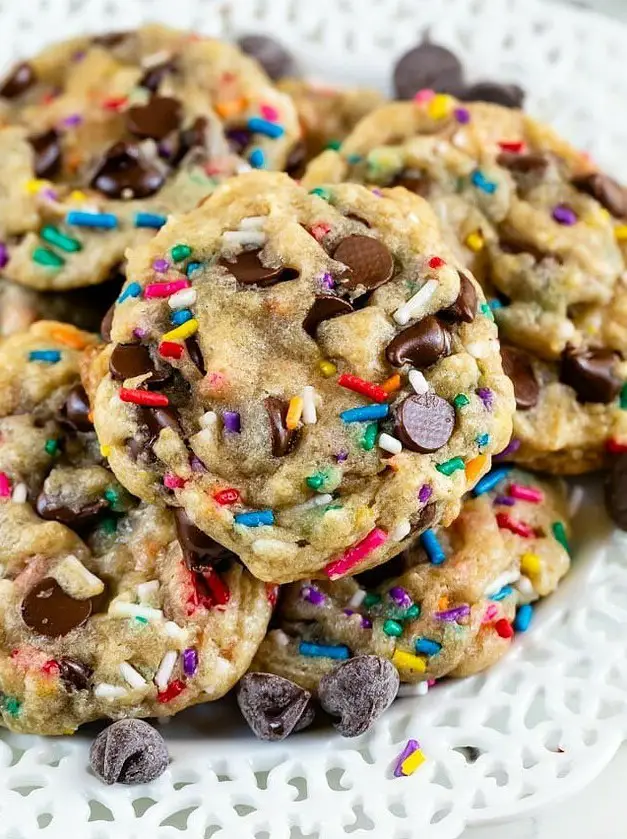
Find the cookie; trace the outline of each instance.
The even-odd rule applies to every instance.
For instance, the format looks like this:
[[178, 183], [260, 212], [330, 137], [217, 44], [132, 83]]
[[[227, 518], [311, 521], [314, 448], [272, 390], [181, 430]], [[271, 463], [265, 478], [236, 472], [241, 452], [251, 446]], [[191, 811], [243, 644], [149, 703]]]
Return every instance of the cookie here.
[[333, 578], [386, 561], [432, 523], [453, 520], [462, 495], [490, 466], [490, 456], [508, 441], [513, 400], [510, 382], [502, 372], [494, 323], [471, 274], [463, 273], [441, 239], [435, 218], [423, 200], [400, 190], [375, 194], [361, 186], [344, 185], [308, 194], [285, 174], [248, 173], [225, 184], [197, 210], [169, 223], [148, 245], [129, 254], [128, 282], [116, 306], [111, 330], [113, 345], [101, 361], [103, 379], [95, 396], [95, 424], [113, 471], [125, 487], [145, 501], [183, 508], [197, 527], [239, 555], [256, 577], [277, 583], [317, 574]]
[[626, 395], [620, 396], [627, 374], [623, 356], [627, 349], [627, 288], [625, 284], [627, 194], [619, 184], [595, 169], [591, 161], [549, 129], [521, 112], [492, 105], [461, 103], [447, 96], [427, 96], [417, 102], [390, 104], [364, 118], [338, 151], [328, 150], [310, 164], [304, 183], [310, 188], [318, 184], [346, 180], [386, 186], [401, 185], [426, 197], [442, 221], [449, 244], [484, 287], [499, 328], [506, 372], [512, 377], [517, 399], [513, 447], [509, 453], [517, 462], [550, 472], [577, 474], [606, 466], [615, 448], [627, 442]]
[[54, 46], [12, 69], [0, 85], [0, 118], [6, 126], [0, 133], [0, 181], [3, 185], [0, 213], [1, 254], [5, 277], [33, 288], [57, 291], [101, 283], [123, 259], [126, 248], [151, 237], [171, 213], [190, 210], [224, 178], [251, 167], [283, 169], [301, 134], [298, 119], [290, 99], [276, 90], [259, 65], [229, 44], [154, 25], [109, 37], [77, 38]]
[[397, 667], [402, 682], [430, 682], [446, 676], [467, 676], [489, 667], [508, 651], [515, 631], [527, 630], [532, 616], [532, 602], [551, 593], [569, 568], [569, 524], [563, 486], [523, 472], [499, 466], [482, 479], [464, 504], [460, 515], [449, 528], [425, 531], [418, 545], [386, 564], [364, 574], [334, 582], [307, 579], [283, 588], [273, 626], [254, 660], [253, 669], [286, 677], [314, 694], [323, 689], [320, 680], [329, 676], [340, 661], [352, 661], [353, 657], [372, 653], [390, 660]]

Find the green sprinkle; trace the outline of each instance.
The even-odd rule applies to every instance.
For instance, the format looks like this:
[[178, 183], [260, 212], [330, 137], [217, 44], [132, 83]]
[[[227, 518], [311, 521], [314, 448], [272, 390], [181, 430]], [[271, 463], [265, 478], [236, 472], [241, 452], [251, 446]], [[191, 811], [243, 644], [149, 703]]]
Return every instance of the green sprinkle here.
[[389, 619], [384, 622], [382, 629], [384, 633], [389, 636], [395, 637], [399, 637], [403, 634], [403, 629], [402, 625], [398, 622], [394, 620]]
[[562, 546], [565, 549], [569, 556], [571, 556], [571, 550], [568, 541], [563, 523], [561, 521], [557, 521], [552, 523], [551, 527], [553, 534], [555, 538]]
[[420, 615], [420, 608], [417, 604], [413, 604], [405, 613], [405, 618], [408, 620], [413, 620], [417, 619]]
[[374, 448], [378, 431], [378, 422], [374, 422], [368, 424], [365, 430], [361, 443], [362, 448], [366, 451], [370, 451]]
[[461, 393], [456, 395], [453, 400], [453, 404], [459, 409], [469, 404], [469, 399], [465, 394]]
[[36, 247], [32, 254], [32, 261], [41, 265], [48, 267], [52, 267], [59, 268], [65, 264], [65, 260], [49, 249], [41, 247]]
[[347, 157], [347, 162], [351, 165], [355, 165], [363, 160], [363, 156], [358, 154], [352, 153], [354, 154], [349, 154]]
[[307, 486], [315, 491], [319, 490], [323, 485], [325, 481], [325, 476], [319, 472], [307, 477], [306, 482]]
[[462, 457], [455, 457], [441, 464], [436, 465], [436, 469], [443, 475], [450, 476], [456, 471], [465, 469]]
[[51, 439], [46, 440], [44, 448], [46, 453], [51, 456], [56, 455], [59, 447], [58, 440]]
[[311, 189], [309, 194], [316, 195], [326, 201], [331, 201], [331, 192], [327, 189], [323, 187], [318, 187]]
[[625, 383], [622, 388], [620, 392], [620, 405], [621, 409], [627, 409], [627, 383]]
[[4, 705], [5, 709], [9, 715], [13, 716], [17, 716], [19, 714], [21, 707], [21, 701], [14, 697], [6, 697], [4, 700]]
[[334, 510], [338, 510], [343, 508], [343, 505], [339, 504], [331, 504], [324, 508], [324, 513]]
[[192, 248], [187, 245], [183, 244], [177, 244], [171, 249], [170, 253], [171, 257], [174, 262], [180, 262], [184, 260], [189, 257], [192, 253]]
[[138, 623], [144, 625], [145, 625], [149, 622], [148, 621], [145, 617], [137, 616], [133, 619]]
[[102, 519], [100, 526], [101, 530], [106, 534], [111, 535], [117, 532], [117, 520], [112, 517], [107, 517]]
[[108, 501], [111, 506], [115, 505], [119, 500], [119, 493], [113, 488], [107, 488], [104, 493], [104, 498]]
[[76, 252], [82, 250], [82, 245], [78, 240], [68, 236], [61, 232], [57, 227], [50, 225], [46, 225], [41, 230], [39, 235], [42, 239], [50, 244], [58, 247], [62, 250], [68, 252]]
[[494, 322], [494, 316], [491, 308], [488, 303], [483, 303], [479, 306], [481, 313]]
[[364, 598], [363, 602], [364, 608], [371, 608], [376, 605], [378, 605], [381, 601], [381, 595], [374, 593], [367, 593]]
[[326, 148], [332, 150], [337, 150], [336, 151], [340, 149], [342, 144], [341, 140], [332, 139], [327, 143]]

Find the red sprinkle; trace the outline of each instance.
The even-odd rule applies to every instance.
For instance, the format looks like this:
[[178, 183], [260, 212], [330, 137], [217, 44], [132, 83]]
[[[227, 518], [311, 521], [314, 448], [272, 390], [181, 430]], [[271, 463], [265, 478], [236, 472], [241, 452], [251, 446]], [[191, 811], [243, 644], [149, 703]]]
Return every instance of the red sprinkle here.
[[169, 400], [166, 395], [139, 389], [135, 389], [121, 388], [119, 393], [120, 399], [124, 402], [145, 406], [154, 407], [164, 407], [169, 405]]
[[380, 386], [362, 379], [352, 374], [344, 373], [337, 380], [338, 385], [345, 388], [363, 395], [379, 403], [387, 401], [388, 395], [384, 389]]
[[534, 529], [529, 525], [514, 519], [507, 513], [503, 512], [499, 512], [496, 516], [497, 523], [499, 528], [508, 530], [516, 535], [526, 538], [532, 538], [536, 536]]
[[503, 618], [495, 622], [494, 627], [497, 633], [501, 638], [508, 639], [514, 636], [514, 631], [512, 625], [504, 618]]
[[218, 606], [225, 605], [230, 599], [230, 590], [216, 571], [211, 568], [209, 568], [199, 573], [209, 589], [214, 605]]
[[214, 494], [213, 497], [216, 502], [221, 505], [229, 505], [237, 502], [240, 498], [240, 494], [238, 490], [234, 488], [227, 488]]
[[47, 675], [56, 675], [60, 669], [58, 663], [54, 660], [47, 660], [41, 667], [41, 671]]
[[627, 443], [622, 443], [617, 440], [613, 438], [609, 438], [606, 443], [606, 450], [611, 453], [618, 454], [627, 452]]
[[41, 99], [41, 104], [47, 105], [54, 101], [58, 96], [58, 94], [52, 91], [50, 91], [43, 95]]
[[440, 268], [446, 264], [445, 260], [437, 256], [430, 259], [428, 263], [429, 267], [433, 269]]
[[183, 692], [186, 686], [181, 680], [177, 679], [171, 682], [165, 689], [157, 694], [157, 701], [161, 703], [166, 703], [174, 699]]
[[164, 486], [169, 489], [179, 489], [185, 486], [185, 480], [176, 475], [172, 473], [166, 473], [163, 478]]
[[503, 151], [515, 153], [521, 153], [524, 148], [524, 143], [521, 141], [500, 141], [498, 144]]
[[126, 105], [129, 99], [125, 96], [119, 96], [117, 97], [110, 97], [102, 101], [102, 107], [108, 110], [118, 111]]
[[182, 345], [175, 342], [166, 341], [162, 341], [159, 345], [158, 351], [162, 358], [168, 358], [179, 359], [183, 356], [184, 349]]
[[331, 229], [331, 226], [325, 223], [317, 223], [312, 226], [310, 230], [311, 235], [318, 241], [320, 241], [328, 234]]
[[273, 609], [276, 605], [278, 597], [279, 587], [278, 585], [270, 583], [266, 583], [266, 596], [268, 601]]

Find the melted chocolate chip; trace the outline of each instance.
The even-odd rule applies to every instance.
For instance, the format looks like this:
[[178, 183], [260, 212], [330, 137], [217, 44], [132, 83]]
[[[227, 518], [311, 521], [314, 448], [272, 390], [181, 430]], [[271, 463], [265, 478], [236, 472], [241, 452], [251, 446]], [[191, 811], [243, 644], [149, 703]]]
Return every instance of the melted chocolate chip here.
[[281, 282], [289, 281], [297, 278], [300, 274], [294, 269], [281, 266], [275, 268], [264, 266], [259, 257], [260, 249], [256, 250], [243, 251], [236, 256], [235, 261], [231, 262], [223, 258], [219, 260], [218, 264], [225, 268], [243, 285], [255, 285], [265, 288]]
[[293, 449], [297, 441], [298, 434], [297, 430], [288, 430], [286, 424], [286, 420], [288, 408], [288, 404], [282, 400], [276, 397], [268, 396], [264, 402], [267, 412], [271, 431], [272, 449], [272, 454], [276, 457], [282, 457], [290, 453]]
[[39, 516], [46, 520], [59, 522], [75, 528], [95, 521], [101, 513], [109, 508], [107, 500], [103, 498], [96, 500], [76, 509], [68, 506], [57, 498], [49, 496], [42, 490], [37, 497], [36, 504], [36, 509]]
[[205, 148], [207, 144], [207, 133], [210, 127], [209, 122], [206, 117], [197, 117], [192, 124], [180, 131], [178, 137], [178, 145], [171, 158], [171, 162], [175, 165], [180, 163], [193, 148]]
[[161, 431], [168, 428], [172, 429], [177, 434], [182, 434], [181, 430], [178, 412], [171, 406], [151, 408], [147, 407], [141, 410], [141, 417], [152, 436], [148, 444], [150, 448], [154, 445]]
[[608, 404], [615, 400], [622, 386], [622, 381], [614, 374], [614, 367], [619, 358], [618, 354], [610, 350], [600, 349], [575, 350], [571, 348], [566, 348], [562, 355], [560, 374], [560, 381], [570, 386], [576, 391], [578, 400], [585, 403], [599, 403]]
[[162, 82], [166, 76], [175, 72], [177, 68], [176, 62], [173, 58], [146, 69], [144, 74], [138, 83], [139, 87], [149, 90], [152, 93], [156, 93]]
[[115, 308], [115, 303], [109, 307], [102, 320], [100, 327], [100, 332], [103, 339], [107, 343], [111, 341], [111, 331]]
[[237, 556], [207, 535], [194, 524], [182, 508], [176, 508], [174, 512], [177, 536], [187, 563], [191, 570], [201, 572], [211, 565], [215, 565], [220, 562], [237, 560]]
[[90, 182], [90, 186], [98, 190], [108, 197], [113, 199], [128, 198], [140, 199], [148, 197], [154, 194], [162, 187], [166, 177], [161, 170], [143, 157], [138, 146], [123, 142], [118, 142], [106, 152]]
[[388, 362], [395, 367], [401, 367], [405, 364], [410, 364], [419, 369], [425, 369], [451, 353], [451, 335], [448, 328], [440, 323], [436, 317], [429, 316], [400, 332], [388, 345], [385, 352]]
[[105, 33], [92, 37], [92, 43], [107, 48], [112, 48], [121, 45], [132, 33], [128, 31], [121, 31], [117, 32], [113, 32]]
[[300, 730], [310, 724], [315, 716], [310, 693], [288, 679], [269, 673], [254, 672], [246, 674], [241, 680], [237, 689], [237, 700], [244, 718], [256, 736], [262, 740], [279, 741], [284, 739], [293, 732]]
[[84, 432], [88, 432], [93, 431], [93, 424], [90, 418], [90, 404], [85, 390], [83, 386], [78, 384], [71, 389], [59, 413], [59, 420], [63, 425], [68, 427], [75, 431]]
[[332, 254], [334, 260], [344, 264], [348, 269], [348, 275], [342, 279], [342, 285], [350, 290], [362, 287], [367, 291], [371, 291], [384, 284], [392, 278], [394, 271], [394, 259], [387, 247], [377, 239], [369, 236], [357, 235], [351, 235], [339, 241]]
[[193, 335], [185, 340], [185, 344], [188, 354], [202, 376], [206, 375], [206, 369], [200, 346], [195, 335]]
[[32, 65], [27, 62], [21, 62], [14, 66], [8, 75], [4, 78], [0, 84], [0, 97], [11, 99], [18, 97], [29, 89], [37, 80], [36, 74]]
[[165, 742], [162, 737], [151, 725], [140, 719], [125, 719], [116, 721], [99, 734], [92, 744], [90, 751], [90, 765], [95, 774], [103, 781], [108, 784], [120, 783], [125, 784], [143, 784], [158, 778], [168, 766], [169, 756]]
[[272, 80], [277, 80], [285, 76], [293, 74], [295, 69], [293, 57], [276, 39], [263, 35], [248, 35], [238, 39], [238, 44], [242, 51], [258, 61]]
[[128, 438], [125, 442], [130, 458], [136, 463], [140, 458], [146, 451], [145, 447], [142, 445], [141, 441], [135, 438]]
[[521, 108], [524, 103], [525, 97], [525, 92], [518, 84], [504, 84], [488, 81], [484, 81], [472, 85], [466, 88], [460, 97], [465, 101], [478, 101], [492, 103], [500, 105], [504, 107], [516, 109]]
[[605, 485], [605, 499], [608, 512], [613, 522], [620, 528], [627, 531], [627, 454], [620, 454], [612, 458]]
[[303, 321], [303, 328], [311, 337], [315, 339], [318, 326], [325, 321], [343, 315], [349, 314], [353, 312], [353, 306], [346, 300], [330, 294], [318, 295]]
[[143, 375], [150, 374], [150, 378], [145, 381], [145, 385], [152, 388], [159, 388], [166, 384], [171, 378], [172, 372], [167, 369], [161, 371], [156, 368], [151, 358], [148, 348], [142, 345], [133, 343], [117, 344], [112, 352], [109, 363], [109, 369], [113, 378], [121, 381]]
[[593, 173], [573, 179], [572, 183], [575, 188], [593, 197], [615, 217], [622, 218], [627, 216], [627, 191], [622, 185], [612, 178], [602, 173]]
[[517, 409], [522, 410], [527, 410], [532, 408], [537, 404], [539, 395], [539, 385], [534, 373], [530, 357], [525, 351], [515, 347], [501, 344], [500, 351], [504, 374], [510, 378], [513, 384]]
[[250, 143], [252, 138], [252, 133], [244, 126], [233, 126], [225, 130], [225, 135], [232, 151], [238, 155], [242, 155]]
[[93, 670], [83, 662], [67, 657], [57, 658], [57, 664], [59, 668], [59, 674], [66, 687], [70, 692], [90, 689]]
[[141, 139], [149, 139], [162, 140], [170, 133], [177, 130], [181, 121], [182, 109], [179, 100], [169, 97], [153, 96], [146, 105], [133, 106], [126, 111], [126, 123], [128, 131]]
[[37, 177], [48, 179], [54, 177], [59, 171], [61, 167], [62, 157], [62, 152], [59, 133], [53, 128], [48, 131], [40, 134], [30, 136], [28, 140], [34, 152], [35, 157], [34, 162], [34, 172]]
[[525, 175], [532, 174], [541, 176], [544, 175], [549, 165], [548, 159], [544, 156], [538, 153], [524, 153], [502, 152], [497, 156], [497, 164], [516, 174]]
[[[411, 533], [414, 536], [418, 535], [431, 526], [435, 519], [437, 508], [436, 502], [431, 502], [410, 517]], [[410, 551], [410, 556], [406, 560], [408, 569], [411, 566], [411, 556], [414, 552]]]
[[428, 42], [424, 42], [403, 55], [397, 63], [394, 70], [394, 85], [398, 99], [411, 100], [420, 89], [431, 89], [441, 93], [458, 93], [463, 85], [461, 62], [454, 54], [445, 48]]
[[289, 153], [285, 166], [285, 170], [289, 176], [295, 179], [300, 179], [303, 175], [305, 171], [307, 159], [307, 150], [306, 145], [303, 140], [298, 140], [292, 147]]
[[458, 296], [452, 305], [438, 313], [442, 319], [457, 322], [461, 321], [468, 323], [472, 322], [475, 318], [477, 306], [477, 293], [475, 287], [469, 278], [461, 272], [458, 272], [460, 279], [460, 290]]
[[432, 181], [429, 175], [423, 172], [419, 172], [415, 170], [406, 169], [398, 173], [390, 184], [391, 187], [402, 187], [415, 194], [425, 197], [429, 196]]
[[75, 599], [66, 594], [54, 578], [47, 577], [35, 584], [25, 596], [21, 605], [21, 612], [24, 623], [34, 632], [51, 638], [64, 636], [87, 621], [92, 612], [92, 603], [90, 599], [81, 600]]
[[429, 393], [412, 395], [406, 398], [394, 408], [394, 413], [396, 434], [406, 448], [416, 452], [427, 453], [436, 451], [444, 446], [452, 435], [455, 423], [455, 411], [452, 405], [434, 393]]

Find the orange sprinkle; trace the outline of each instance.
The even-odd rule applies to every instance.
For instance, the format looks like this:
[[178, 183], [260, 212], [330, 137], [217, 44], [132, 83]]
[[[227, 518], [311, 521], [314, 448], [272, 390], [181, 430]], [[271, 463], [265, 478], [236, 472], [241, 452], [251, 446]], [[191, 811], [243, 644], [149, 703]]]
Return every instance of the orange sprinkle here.
[[247, 106], [247, 101], [243, 96], [238, 98], [215, 103], [214, 107], [219, 116], [225, 119], [236, 116], [243, 112]]
[[77, 350], [82, 350], [87, 346], [87, 342], [81, 331], [70, 326], [65, 326], [61, 327], [57, 327], [51, 330], [51, 338], [65, 345]]
[[438, 611], [446, 611], [449, 606], [449, 601], [448, 596], [444, 595], [439, 598], [438, 603]]
[[71, 170], [76, 171], [81, 165], [83, 161], [83, 157], [77, 152], [72, 152], [67, 155], [65, 159], [66, 166]]
[[483, 470], [487, 462], [487, 456], [482, 454], [467, 462], [465, 468], [466, 477], [468, 482], [474, 484]]
[[93, 425], [94, 420], [93, 411], [89, 411], [87, 416], [89, 423], [90, 421]]
[[384, 392], [389, 394], [399, 390], [401, 386], [401, 378], [399, 374], [394, 374], [381, 384], [380, 386]]

